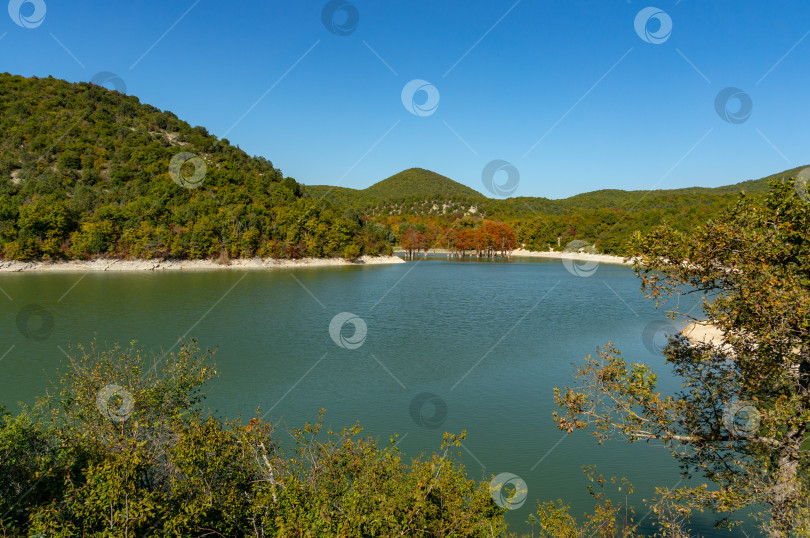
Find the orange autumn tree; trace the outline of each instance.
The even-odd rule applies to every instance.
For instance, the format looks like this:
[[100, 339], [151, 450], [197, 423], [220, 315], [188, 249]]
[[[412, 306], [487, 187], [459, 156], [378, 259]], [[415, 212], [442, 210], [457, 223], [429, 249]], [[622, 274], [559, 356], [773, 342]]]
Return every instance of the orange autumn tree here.
[[457, 249], [463, 253], [467, 250], [475, 250], [478, 257], [490, 257], [499, 256], [506, 257], [510, 251], [514, 250], [516, 246], [516, 237], [514, 232], [508, 224], [487, 220], [483, 220], [480, 225], [473, 229], [460, 230], [458, 234], [460, 239]]
[[400, 226], [401, 240], [401, 246], [406, 252], [406, 257], [411, 259], [422, 250], [427, 251], [430, 247], [425, 233], [420, 231], [413, 225], [408, 223], [407, 223]]
[[517, 246], [516, 234], [509, 224], [502, 222], [465, 217], [455, 220], [450, 226], [444, 225], [435, 219], [420, 219], [415, 222], [399, 222], [398, 227], [401, 248], [405, 251], [407, 258], [412, 259], [422, 251], [426, 252], [434, 248], [444, 248], [454, 255], [463, 257], [472, 252], [478, 257], [507, 257]]

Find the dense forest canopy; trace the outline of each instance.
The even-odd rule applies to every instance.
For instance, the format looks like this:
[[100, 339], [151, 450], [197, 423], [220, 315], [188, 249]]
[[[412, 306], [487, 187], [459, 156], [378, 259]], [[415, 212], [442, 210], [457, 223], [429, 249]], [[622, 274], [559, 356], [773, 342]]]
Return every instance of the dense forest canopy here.
[[267, 158], [250, 156], [237, 147], [208, 133], [204, 127], [192, 127], [171, 113], [140, 103], [139, 99], [87, 83], [74, 84], [52, 78], [29, 78], [0, 74], [0, 251], [5, 259], [55, 259], [103, 256], [139, 258], [207, 258], [216, 256], [247, 257], [357, 256], [363, 253], [376, 254], [390, 252], [390, 235], [375, 224], [365, 225], [356, 212], [340, 210], [305, 196], [296, 180], [285, 177]]
[[[419, 168], [402, 171], [363, 190], [326, 186], [305, 186], [284, 175], [266, 158], [249, 156], [237, 146], [137, 99], [90, 83], [70, 83], [52, 78], [28, 78], [0, 73], [0, 258], [15, 260], [51, 260], [101, 257], [182, 259], [260, 257], [290, 258], [389, 254], [395, 244], [408, 243], [413, 250], [456, 247], [458, 230], [502, 226], [506, 235], [497, 249], [560, 250], [573, 241], [591, 243], [597, 251], [627, 255], [628, 241], [636, 231], [647, 232], [662, 222], [683, 231], [717, 215], [740, 192], [766, 191], [767, 180], [795, 176], [799, 169], [726, 187], [647, 191], [600, 190], [560, 200], [532, 197], [493, 199], [440, 174]], [[468, 246], [463, 233], [459, 251], [493, 251], [484, 240]]]
[[[469, 219], [491, 220], [506, 223], [515, 233], [518, 245], [529, 250], [560, 250], [574, 240], [592, 243], [599, 251], [620, 254], [629, 253], [628, 242], [636, 231], [648, 232], [661, 223], [666, 223], [677, 229], [685, 231], [717, 215], [734, 201], [739, 192], [762, 193], [768, 191], [768, 181], [794, 177], [803, 168], [800, 167], [764, 178], [716, 188], [697, 187], [667, 190], [631, 191], [605, 189], [556, 200], [539, 197], [519, 197], [504, 199], [488, 198], [473, 190], [444, 176], [420, 169], [410, 169], [379, 182], [364, 190], [324, 186], [302, 186], [311, 196], [328, 200], [340, 207], [353, 208], [366, 217], [391, 227], [402, 240], [400, 228], [407, 229], [418, 224], [426, 228], [425, 236], [440, 238]], [[447, 245], [440, 241], [430, 246], [443, 247]]]
[[438, 198], [442, 199], [477, 200], [483, 201], [485, 197], [476, 191], [447, 177], [431, 171], [420, 168], [412, 168], [400, 172], [378, 182], [365, 189], [361, 190], [325, 185], [310, 185], [303, 188], [315, 198], [325, 198], [338, 205], [349, 205], [365, 209], [383, 204], [386, 202], [413, 198], [424, 199]]

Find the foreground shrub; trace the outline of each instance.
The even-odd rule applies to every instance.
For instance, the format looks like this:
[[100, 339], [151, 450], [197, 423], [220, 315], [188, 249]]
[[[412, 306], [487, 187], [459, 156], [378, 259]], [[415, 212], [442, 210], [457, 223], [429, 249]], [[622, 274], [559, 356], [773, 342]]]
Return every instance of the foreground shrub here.
[[439, 454], [406, 461], [393, 443], [383, 447], [363, 436], [359, 425], [339, 432], [322, 432], [322, 413], [316, 422], [290, 432], [294, 442], [284, 449], [276, 441], [272, 425], [257, 417], [247, 422], [220, 420], [201, 412], [202, 386], [216, 373], [208, 360], [210, 353], [200, 353], [192, 343], [165, 357], [146, 357], [133, 347], [79, 348], [62, 376], [59, 393], [16, 416], [4, 414], [0, 426], [0, 525], [6, 535], [93, 536], [197, 536], [208, 535], [231, 536], [490, 536], [504, 533], [503, 514], [491, 499], [487, 486], [468, 479], [462, 467], [452, 459], [451, 451], [465, 437], [446, 434]]

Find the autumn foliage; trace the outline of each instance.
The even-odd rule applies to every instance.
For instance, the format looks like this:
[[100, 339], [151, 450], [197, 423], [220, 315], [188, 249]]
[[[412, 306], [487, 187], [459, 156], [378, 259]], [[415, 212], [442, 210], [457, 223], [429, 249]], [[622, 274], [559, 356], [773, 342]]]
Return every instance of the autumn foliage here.
[[511, 251], [515, 249], [517, 245], [515, 233], [508, 224], [489, 220], [483, 220], [473, 221], [460, 219], [452, 225], [444, 228], [433, 225], [421, 223], [405, 223], [400, 225], [400, 242], [402, 249], [406, 251], [407, 257], [412, 258], [421, 251], [426, 252], [431, 249], [440, 248], [445, 249], [453, 255], [462, 257], [473, 254], [477, 257], [507, 257]]

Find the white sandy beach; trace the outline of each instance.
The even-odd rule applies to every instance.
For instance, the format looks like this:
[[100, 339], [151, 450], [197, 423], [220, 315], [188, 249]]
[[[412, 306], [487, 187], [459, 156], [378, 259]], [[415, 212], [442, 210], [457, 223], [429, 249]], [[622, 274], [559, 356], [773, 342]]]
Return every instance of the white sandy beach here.
[[706, 322], [693, 322], [686, 326], [681, 333], [690, 341], [694, 343], [707, 343], [719, 347], [723, 345], [724, 341], [724, 337], [722, 331], [717, 327]]
[[[395, 255], [375, 257], [366, 256], [350, 261], [340, 258], [303, 258], [297, 260], [266, 258], [233, 259], [224, 265], [215, 260], [178, 260], [144, 259], [127, 260], [113, 259], [75, 260], [53, 262], [0, 260], [0, 272], [77, 272], [100, 271], [179, 271], [239, 269], [279, 269], [334, 266], [369, 265], [406, 263], [401, 257]], [[623, 257], [613, 255], [547, 251], [542, 252], [517, 249], [511, 252], [511, 257], [521, 257], [555, 259], [569, 259], [579, 261], [591, 261], [599, 263], [631, 265], [633, 261], [625, 261]], [[432, 249], [429, 253], [442, 254], [448, 253], [443, 249]]]
[[521, 249], [512, 250], [511, 256], [516, 257], [530, 257], [560, 259], [570, 259], [578, 261], [594, 261], [598, 263], [632, 265], [632, 261], [625, 261], [625, 257], [603, 254], [594, 254], [571, 252], [541, 251], [532, 251]]
[[[511, 257], [525, 257], [538, 258], [561, 259], [569, 259], [579, 261], [593, 261], [599, 263], [613, 264], [632, 265], [632, 261], [625, 261], [625, 257], [603, 254], [593, 254], [573, 252], [539, 251], [532, 251], [521, 249], [516, 249], [511, 252]], [[429, 254], [448, 254], [448, 249], [429, 249]], [[422, 258], [423, 252], [416, 256], [416, 259]], [[470, 255], [469, 252], [467, 258], [475, 258], [474, 254]], [[404, 251], [397, 249], [396, 252], [404, 253]]]
[[351, 262], [341, 258], [304, 258], [296, 260], [265, 258], [234, 259], [225, 264], [219, 263], [215, 260], [147, 260], [143, 259], [133, 260], [97, 259], [85, 261], [78, 260], [50, 262], [0, 261], [0, 272], [77, 272], [100, 271], [177, 271], [243, 269], [280, 269], [337, 266], [350, 266], [406, 263], [399, 256], [364, 256]]

